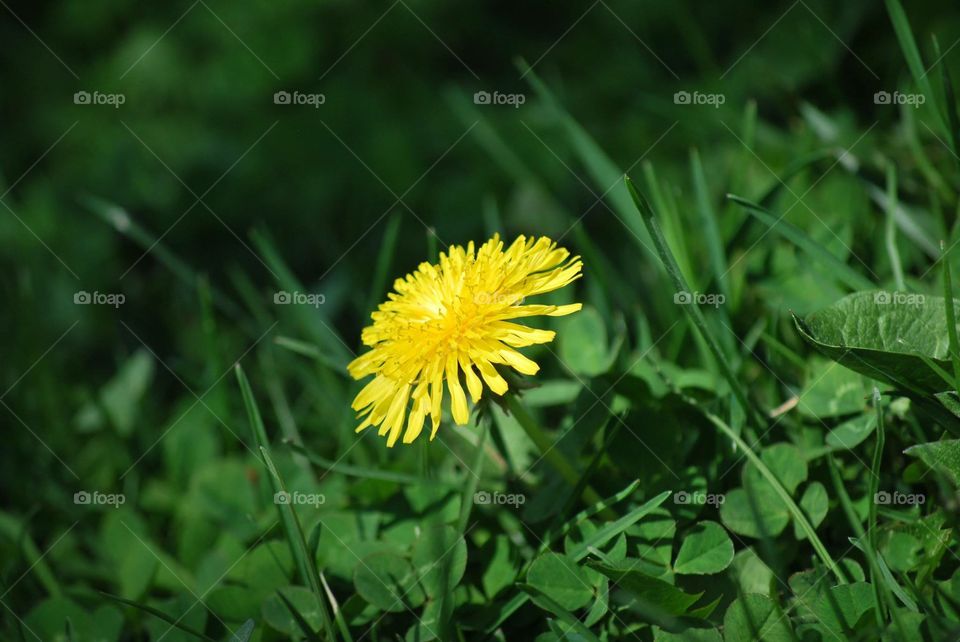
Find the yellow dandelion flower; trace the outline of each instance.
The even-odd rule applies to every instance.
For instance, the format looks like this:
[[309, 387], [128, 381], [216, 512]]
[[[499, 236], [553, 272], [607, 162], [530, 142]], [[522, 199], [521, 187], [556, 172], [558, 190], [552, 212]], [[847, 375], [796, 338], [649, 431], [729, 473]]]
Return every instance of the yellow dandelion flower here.
[[552, 341], [555, 333], [514, 323], [510, 320], [540, 315], [560, 316], [579, 311], [582, 305], [528, 305], [524, 301], [526, 297], [553, 291], [569, 284], [581, 275], [582, 261], [544, 236], [538, 239], [519, 237], [508, 249], [496, 234], [476, 251], [472, 241], [465, 248], [453, 245], [440, 256], [438, 265], [422, 262], [415, 272], [395, 281], [393, 291], [371, 316], [373, 323], [362, 331], [362, 342], [372, 349], [349, 363], [348, 370], [355, 379], [374, 376], [354, 399], [352, 407], [363, 420], [356, 432], [379, 425], [379, 436], [387, 436], [387, 446], [394, 446], [407, 419], [402, 442], [411, 444], [420, 434], [427, 416], [432, 419], [432, 440], [439, 428], [444, 384], [449, 391], [451, 416], [459, 426], [468, 422], [469, 410], [460, 374], [474, 403], [480, 399], [485, 385], [499, 396], [508, 390], [508, 384], [494, 366], [510, 366], [522, 374], [534, 375], [540, 367], [515, 349]]

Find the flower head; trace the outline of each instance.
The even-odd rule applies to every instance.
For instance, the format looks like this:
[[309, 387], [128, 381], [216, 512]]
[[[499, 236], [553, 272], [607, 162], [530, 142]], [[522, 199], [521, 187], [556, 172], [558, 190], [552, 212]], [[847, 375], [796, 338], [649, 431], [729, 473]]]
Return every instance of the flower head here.
[[349, 363], [348, 370], [355, 379], [374, 375], [351, 404], [363, 420], [356, 432], [375, 425], [391, 448], [403, 432], [403, 443], [412, 443], [420, 434], [427, 416], [432, 420], [432, 440], [440, 424], [444, 384], [449, 391], [451, 416], [458, 425], [467, 424], [469, 412], [460, 374], [474, 403], [480, 399], [485, 385], [499, 396], [509, 388], [495, 366], [509, 366], [523, 374], [534, 375], [540, 367], [515, 349], [552, 341], [555, 332], [527, 327], [510, 320], [540, 315], [561, 316], [578, 311], [582, 304], [558, 305], [525, 304], [526, 297], [549, 292], [565, 286], [581, 275], [582, 261], [546, 237], [536, 239], [520, 236], [507, 249], [497, 234], [476, 251], [473, 241], [465, 248], [455, 245], [440, 255], [438, 265], [422, 262], [415, 272], [394, 282], [394, 290], [371, 316], [373, 323], [362, 331], [362, 342], [372, 349]]

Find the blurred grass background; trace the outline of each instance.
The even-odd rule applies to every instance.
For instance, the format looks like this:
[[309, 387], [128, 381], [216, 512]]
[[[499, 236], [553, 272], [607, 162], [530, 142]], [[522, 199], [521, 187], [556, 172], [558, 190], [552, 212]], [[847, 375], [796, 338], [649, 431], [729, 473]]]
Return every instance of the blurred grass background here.
[[[854, 144], [868, 162], [879, 138], [906, 173], [913, 167], [899, 109], [873, 103], [874, 92], [901, 88], [909, 75], [883, 3], [807, 1], [763, 4], [747, 2], [446, 3], [429, 0], [385, 2], [227, 3], [204, 0], [149, 5], [121, 2], [5, 3], [0, 11], [3, 48], [0, 241], [4, 269], [0, 270], [4, 439], [0, 460], [3, 505], [2, 572], [5, 586], [24, 574], [23, 537], [45, 550], [70, 528], [66, 541], [44, 561], [65, 570], [62, 585], [103, 584], [112, 571], [84, 560], [84, 539], [97, 536], [71, 498], [79, 488], [117, 489], [145, 508], [145, 528], [161, 540], [183, 520], [176, 512], [151, 514], [189, 486], [199, 465], [242, 456], [250, 439], [229, 367], [241, 356], [284, 427], [296, 426], [311, 449], [333, 457], [351, 445], [350, 382], [275, 346], [277, 335], [315, 343], [331, 362], [342, 365], [356, 347], [371, 306], [385, 294], [391, 278], [409, 271], [435, 247], [485, 238], [491, 232], [555, 235], [583, 253], [577, 239], [589, 238], [626, 291], [587, 292], [611, 312], [657, 314], [643, 294], [654, 276], [653, 267], [606, 204], [557, 108], [529, 83], [537, 77], [619, 168], [641, 177], [654, 168], [668, 199], [691, 199], [690, 149], [698, 148], [715, 200], [732, 181], [754, 195], [804, 153]], [[871, 245], [870, 203], [848, 173], [829, 174], [806, 199], [846, 239]], [[914, 32], [929, 53], [928, 33], [937, 33], [946, 52], [960, 30], [960, 12], [945, 3], [923, 1], [907, 7]], [[279, 309], [269, 297], [292, 277], [327, 300], [318, 310]], [[3, 599], [18, 613], [27, 613], [44, 592], [32, 575]], [[120, 309], [73, 303], [76, 291], [124, 293]], [[723, 93], [720, 108], [676, 105], [675, 91]], [[521, 107], [473, 104], [476, 91], [525, 94]], [[325, 94], [320, 107], [274, 104], [276, 91]], [[121, 107], [74, 104], [76, 91], [123, 94]], [[756, 103], [756, 158], [741, 142], [743, 117]], [[375, 445], [354, 453], [361, 464], [388, 458]], [[920, 111], [920, 135], [936, 129], [931, 115]], [[928, 153], [941, 163], [951, 152], [932, 141]], [[395, 255], [385, 257], [381, 247], [396, 233]], [[811, 233], [830, 246], [830, 235], [816, 228]], [[692, 234], [692, 266], [701, 264]], [[804, 207], [790, 217], [812, 221]]]

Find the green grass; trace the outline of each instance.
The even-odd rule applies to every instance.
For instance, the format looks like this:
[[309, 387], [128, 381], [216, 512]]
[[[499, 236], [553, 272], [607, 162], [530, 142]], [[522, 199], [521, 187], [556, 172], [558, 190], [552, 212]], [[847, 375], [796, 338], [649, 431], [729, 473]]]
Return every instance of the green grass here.
[[[4, 251], [0, 413], [7, 418], [0, 456], [0, 639], [125, 642], [638, 640], [658, 642], [949, 640], [960, 638], [960, 390], [960, 362], [955, 285], [960, 204], [960, 133], [955, 91], [960, 13], [947, 5], [807, 2], [791, 6], [604, 3], [539, 11], [424, 2], [381, 6], [183, 5], [150, 11], [131, 6], [8, 8], [4, 116], [9, 127], [0, 151], [0, 240]], [[358, 434], [351, 402], [362, 386], [345, 368], [363, 349], [360, 333], [395, 281], [453, 245], [493, 235], [548, 235], [584, 259], [583, 279], [534, 303], [584, 303], [576, 315], [538, 320], [558, 334], [552, 344], [523, 350], [542, 367], [532, 378], [513, 374], [506, 399], [486, 392], [463, 427], [446, 415], [435, 440], [387, 449], [374, 430]], [[78, 90], [125, 93], [121, 108], [75, 105], [69, 98]], [[273, 104], [274, 91], [325, 92], [319, 108]], [[476, 91], [524, 94], [522, 106], [476, 104]], [[721, 105], [676, 103], [681, 92], [724, 95]], [[82, 293], [125, 296], [119, 306], [74, 303]], [[918, 106], [874, 103], [880, 90], [924, 101]], [[295, 293], [314, 296], [310, 305], [285, 303]]]

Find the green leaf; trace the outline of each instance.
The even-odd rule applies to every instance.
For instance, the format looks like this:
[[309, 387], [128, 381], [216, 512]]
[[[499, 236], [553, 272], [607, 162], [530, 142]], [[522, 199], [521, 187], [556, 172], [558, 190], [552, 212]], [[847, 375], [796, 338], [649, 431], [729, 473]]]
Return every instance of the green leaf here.
[[724, 615], [724, 642], [792, 642], [796, 639], [789, 625], [789, 620], [771, 599], [763, 595], [746, 594], [734, 601]]
[[419, 606], [426, 598], [425, 593], [416, 581], [416, 572], [408, 560], [396, 554], [388, 552], [380, 552], [364, 557], [355, 569], [354, 584], [359, 594], [372, 605], [385, 612], [403, 612], [409, 607]]
[[[815, 528], [824, 520], [828, 511], [828, 498], [826, 490], [823, 484], [817, 481], [813, 481], [807, 486], [799, 502], [800, 507], [804, 510], [809, 519], [811, 526]], [[794, 531], [795, 537], [799, 540], [805, 539], [806, 535], [795, 521], [794, 524]]]
[[690, 594], [675, 586], [637, 570], [642, 567], [642, 561], [635, 558], [628, 558], [617, 562], [607, 563], [594, 561], [589, 563], [590, 567], [605, 575], [619, 587], [630, 593], [639, 602], [641, 607], [657, 615], [678, 616], [685, 614], [694, 603], [701, 597], [702, 593]]
[[723, 527], [712, 521], [705, 521], [698, 524], [683, 540], [674, 565], [674, 571], [679, 574], [692, 575], [701, 575], [719, 573], [729, 566], [734, 556], [734, 546]]
[[609, 371], [617, 354], [608, 347], [606, 326], [603, 319], [597, 310], [591, 306], [584, 306], [580, 312], [563, 322], [563, 330], [559, 335], [559, 354], [563, 363], [577, 374], [588, 377], [594, 377]]
[[752, 548], [747, 548], [737, 552], [732, 563], [728, 569], [728, 574], [738, 585], [741, 593], [753, 593], [769, 595], [774, 577], [773, 571], [760, 558]]
[[118, 372], [103, 388], [100, 393], [100, 400], [112, 424], [121, 435], [126, 436], [130, 434], [136, 423], [141, 399], [149, 387], [154, 374], [154, 358], [144, 349], [140, 349], [124, 363]]
[[948, 338], [945, 325], [945, 305], [944, 298], [924, 295], [910, 295], [877, 291], [851, 294], [831, 306], [810, 315], [803, 321], [794, 315], [796, 327], [802, 337], [822, 353], [848, 368], [878, 380], [905, 389], [938, 393], [950, 387], [938, 373], [925, 362], [926, 358], [945, 371], [952, 371], [948, 350]]
[[[574, 611], [587, 605], [594, 598], [589, 577], [573, 558], [549, 551], [535, 559], [527, 574], [527, 582], [532, 586], [568, 611]], [[533, 597], [535, 603], [537, 598]]]
[[835, 635], [845, 635], [845, 631], [854, 629], [865, 614], [875, 607], [873, 588], [868, 582], [857, 582], [851, 584], [832, 586], [819, 596], [811, 610], [816, 617], [817, 627]]
[[[800, 484], [807, 479], [808, 472], [806, 462], [798, 448], [788, 443], [778, 443], [767, 447], [760, 454], [761, 459], [789, 493], [792, 495]], [[744, 485], [751, 485], [755, 487], [769, 483], [763, 477], [759, 470], [752, 462], [748, 462], [743, 469]]]
[[859, 374], [838, 366], [835, 362], [818, 357], [811, 359], [810, 366], [807, 370], [805, 389], [799, 394], [797, 409], [801, 415], [816, 419], [823, 419], [851, 414], [864, 411], [866, 407], [866, 398], [868, 394], [863, 377]]
[[783, 216], [778, 216], [770, 212], [760, 205], [735, 195], [728, 195], [729, 199], [745, 208], [750, 214], [805, 252], [811, 260], [830, 269], [837, 279], [845, 284], [852, 290], [864, 290], [873, 288], [875, 285], [829, 251], [805, 232], [786, 221]]
[[[467, 562], [467, 548], [464, 539], [453, 527], [445, 525], [432, 525], [423, 529], [413, 548], [412, 561], [418, 576], [418, 583], [429, 597], [435, 598], [452, 591], [463, 576]], [[445, 564], [449, 564], [449, 578], [445, 579], [443, 573]]]
[[264, 619], [271, 627], [292, 637], [302, 635], [310, 639], [320, 639], [314, 632], [322, 626], [322, 617], [313, 594], [306, 588], [295, 586], [288, 586], [279, 589], [264, 601], [261, 608]]
[[842, 423], [830, 431], [825, 437], [825, 441], [828, 446], [850, 450], [859, 445], [872, 434], [877, 425], [877, 417], [875, 412], [858, 416]]
[[687, 628], [680, 632], [675, 633], [664, 630], [658, 627], [654, 627], [654, 642], [722, 642], [722, 638], [720, 633], [717, 629], [711, 628], [705, 629], [691, 628]]
[[920, 458], [927, 466], [945, 473], [955, 484], [960, 485], [960, 440], [944, 440], [918, 445], [908, 448], [904, 451], [908, 455]]
[[720, 519], [728, 529], [738, 534], [755, 538], [775, 537], [786, 527], [790, 520], [790, 513], [770, 484], [760, 484], [755, 487], [738, 488], [726, 493], [724, 502], [720, 507]]

